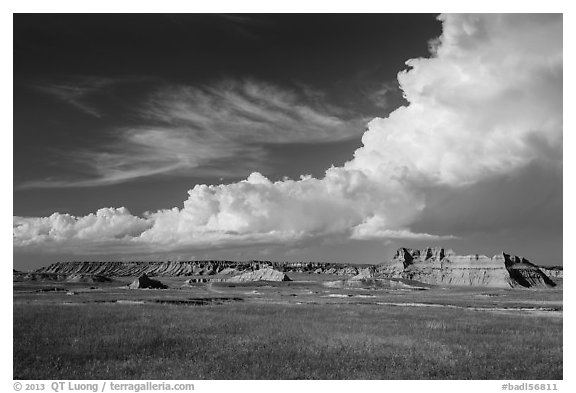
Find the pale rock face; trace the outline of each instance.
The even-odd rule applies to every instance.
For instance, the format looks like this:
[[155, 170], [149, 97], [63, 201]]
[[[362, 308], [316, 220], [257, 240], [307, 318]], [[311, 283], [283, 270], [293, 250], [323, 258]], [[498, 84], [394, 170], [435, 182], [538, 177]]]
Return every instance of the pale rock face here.
[[360, 270], [357, 275], [347, 280], [333, 283], [327, 286], [338, 286], [339, 282], [344, 287], [362, 287], [398, 289], [410, 289], [417, 290], [428, 289], [429, 285], [403, 278], [393, 277], [383, 277], [378, 272], [375, 266], [371, 266]]
[[337, 270], [336, 273], [338, 275], [349, 275], [353, 276], [358, 274], [358, 270], [356, 268], [352, 267], [347, 267]]
[[563, 279], [563, 269], [560, 267], [550, 267], [548, 268], [544, 267], [540, 267], [540, 270], [552, 279]]
[[186, 280], [183, 286], [187, 286], [199, 283], [207, 283], [209, 280], [206, 278], [193, 278]]
[[239, 273], [240, 272], [236, 269], [230, 268], [225, 268], [218, 273], [220, 277], [221, 276], [226, 276], [235, 275]]
[[367, 279], [371, 279], [376, 277], [376, 271], [374, 267], [367, 267], [369, 268], [361, 269], [358, 273], [358, 274], [350, 279], [352, 281]]
[[244, 273], [240, 275], [232, 277], [226, 280], [228, 282], [243, 282], [266, 281], [277, 281], [275, 282], [284, 281], [291, 281], [289, 277], [284, 273], [270, 268], [266, 268]]
[[441, 248], [427, 248], [420, 250], [405, 248], [399, 248], [390, 262], [378, 266], [377, 273], [382, 277], [404, 278], [436, 285], [480, 286], [491, 287], [551, 287], [555, 285], [550, 278], [535, 265], [523, 258], [503, 253], [492, 258], [482, 255], [474, 255], [462, 256], [456, 255], [454, 251]]

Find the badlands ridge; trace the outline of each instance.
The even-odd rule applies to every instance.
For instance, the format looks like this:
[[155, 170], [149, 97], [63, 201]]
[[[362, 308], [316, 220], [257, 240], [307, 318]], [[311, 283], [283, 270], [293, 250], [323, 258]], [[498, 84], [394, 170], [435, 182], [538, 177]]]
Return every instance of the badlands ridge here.
[[420, 250], [407, 248], [399, 248], [390, 261], [375, 265], [368, 265], [304, 262], [280, 262], [258, 261], [241, 262], [233, 261], [177, 261], [155, 262], [58, 262], [29, 273], [14, 271], [14, 281], [46, 280], [86, 282], [105, 282], [115, 277], [140, 277], [145, 276], [144, 281], [150, 276], [190, 276], [187, 285], [205, 282], [291, 281], [287, 274], [294, 273], [325, 274], [342, 276], [343, 280], [335, 281], [332, 285], [352, 285], [371, 284], [387, 287], [421, 287], [433, 285], [446, 286], [469, 286], [507, 288], [552, 288], [563, 279], [561, 267], [540, 267], [521, 257], [501, 253], [491, 258], [481, 255], [458, 256], [450, 249], [428, 247]]

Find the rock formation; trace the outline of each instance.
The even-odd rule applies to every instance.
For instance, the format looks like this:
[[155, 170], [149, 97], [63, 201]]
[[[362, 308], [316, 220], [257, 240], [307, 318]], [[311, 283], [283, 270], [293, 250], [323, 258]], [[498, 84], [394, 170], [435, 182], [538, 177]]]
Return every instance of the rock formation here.
[[188, 286], [193, 285], [199, 283], [206, 283], [210, 280], [209, 279], [201, 277], [197, 278], [191, 278], [185, 281], [184, 285], [182, 286]]
[[550, 266], [548, 267], [540, 267], [540, 271], [541, 270], [549, 277], [554, 280], [563, 279], [563, 267], [561, 266]]
[[[117, 277], [138, 277], [144, 274], [151, 276], [191, 276], [188, 285], [205, 282], [222, 282], [232, 280], [237, 282], [265, 280], [285, 280], [281, 274], [292, 273], [328, 274], [338, 276], [338, 280], [346, 280], [360, 274], [365, 274], [365, 268], [369, 268], [374, 277], [364, 277], [365, 280], [380, 279], [400, 279], [413, 281], [396, 281], [407, 283], [417, 282], [435, 285], [452, 285], [498, 287], [554, 287], [554, 281], [562, 283], [562, 269], [557, 267], [541, 268], [522, 258], [503, 253], [490, 258], [483, 255], [472, 255], [462, 256], [449, 249], [428, 247], [420, 250], [405, 248], [400, 248], [389, 262], [377, 265], [358, 265], [314, 262], [226, 261], [207, 260], [203, 261], [129, 262], [63, 262], [44, 267], [32, 273], [14, 272], [14, 281], [28, 280], [66, 280], [75, 275]], [[349, 285], [359, 285], [353, 282]]]
[[424, 290], [430, 288], [431, 285], [409, 279], [401, 278], [382, 277], [382, 276], [378, 274], [375, 267], [371, 267], [360, 270], [357, 275], [347, 280], [342, 280], [325, 282], [324, 285], [330, 287], [368, 288], [379, 289], [392, 289], [415, 290]]
[[267, 281], [273, 281], [277, 282], [286, 281], [292, 281], [285, 273], [272, 269], [266, 268], [268, 269], [261, 269], [250, 272], [246, 272], [242, 274], [235, 276], [226, 279], [227, 282], [244, 282]]
[[129, 286], [130, 289], [167, 289], [168, 287], [164, 284], [157, 280], [151, 279], [145, 274], [143, 274], [132, 282]]
[[481, 255], [458, 256], [453, 251], [440, 248], [427, 248], [419, 250], [399, 248], [390, 262], [379, 265], [376, 270], [379, 277], [403, 278], [430, 284], [443, 285], [498, 287], [554, 287], [554, 282], [535, 265], [523, 258], [502, 253], [491, 258]]
[[73, 274], [93, 274], [111, 277], [132, 277], [144, 274], [151, 276], [209, 276], [221, 274], [225, 269], [233, 269], [239, 272], [248, 272], [263, 269], [272, 269], [287, 273], [289, 272], [326, 274], [345, 275], [352, 276], [358, 274], [358, 269], [368, 265], [355, 265], [332, 263], [308, 262], [286, 262], [252, 261], [243, 262], [235, 261], [222, 261], [209, 260], [203, 261], [129, 262], [59, 262], [40, 268], [35, 272], [42, 273]]
[[20, 272], [14, 271], [13, 276], [13, 281], [17, 282], [34, 281], [53, 281], [83, 283], [99, 283], [112, 281], [113, 280], [105, 276], [92, 274], [71, 274], [55, 273], [33, 272]]
[[[237, 269], [233, 268], [225, 268], [217, 274], [209, 278], [210, 283], [211, 282], [225, 282], [234, 277], [237, 276], [241, 275], [243, 272]], [[253, 271], [243, 271], [247, 273]], [[259, 269], [255, 271], [259, 271], [261, 269]]]
[[100, 275], [86, 274], [73, 274], [68, 277], [66, 281], [68, 282], [95, 283], [109, 282], [112, 281], [109, 277], [104, 276]]

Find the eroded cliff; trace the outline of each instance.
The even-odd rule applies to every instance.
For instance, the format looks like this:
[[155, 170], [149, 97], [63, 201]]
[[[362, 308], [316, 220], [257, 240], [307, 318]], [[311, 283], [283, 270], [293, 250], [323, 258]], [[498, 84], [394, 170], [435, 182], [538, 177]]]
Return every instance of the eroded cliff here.
[[524, 258], [503, 253], [490, 258], [483, 255], [456, 255], [454, 251], [441, 248], [427, 248], [420, 250], [405, 248], [399, 248], [391, 261], [378, 266], [375, 271], [377, 276], [409, 279], [426, 283], [438, 285], [478, 286], [493, 287], [552, 287], [556, 285], [541, 269]]

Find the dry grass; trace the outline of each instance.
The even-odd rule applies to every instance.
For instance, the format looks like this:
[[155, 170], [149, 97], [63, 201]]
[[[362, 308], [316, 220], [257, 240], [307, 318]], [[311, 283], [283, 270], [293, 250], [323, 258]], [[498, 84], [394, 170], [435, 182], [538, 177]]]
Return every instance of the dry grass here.
[[263, 304], [247, 303], [201, 306], [97, 304], [77, 305], [47, 305], [18, 303], [14, 305], [14, 379], [562, 379], [562, 319], [448, 309], [436, 309], [350, 304]]

